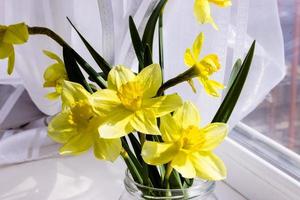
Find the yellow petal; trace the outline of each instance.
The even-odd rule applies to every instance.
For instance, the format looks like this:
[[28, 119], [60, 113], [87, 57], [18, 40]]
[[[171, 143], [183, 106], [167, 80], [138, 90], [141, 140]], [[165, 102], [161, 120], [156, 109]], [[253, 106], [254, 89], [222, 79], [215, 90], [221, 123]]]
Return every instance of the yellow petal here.
[[122, 106], [119, 106], [110, 111], [110, 115], [106, 118], [103, 120], [107, 120], [98, 128], [101, 137], [104, 138], [119, 138], [126, 135], [134, 130], [130, 124], [130, 120], [131, 121], [133, 117], [133, 113]]
[[142, 152], [141, 154], [145, 162], [151, 165], [161, 165], [170, 162], [179, 150], [177, 146], [173, 144], [163, 143], [154, 142], [150, 141], [146, 141], [143, 146], [142, 148]]
[[8, 58], [8, 65], [7, 72], [10, 76], [12, 74], [14, 67], [15, 59], [15, 55], [14, 51], [13, 51]]
[[176, 122], [172, 117], [171, 114], [169, 114], [162, 116], [160, 119], [160, 129], [162, 136], [163, 141], [166, 142], [174, 142], [178, 140], [181, 136], [181, 131], [178, 126]]
[[193, 46], [192, 50], [193, 56], [196, 60], [196, 62], [199, 58], [199, 57], [202, 47], [204, 40], [204, 34], [202, 31], [196, 38], [193, 44]]
[[59, 98], [60, 94], [61, 93], [54, 92], [46, 94], [46, 96], [45, 97], [50, 100], [57, 100], [55, 99]]
[[182, 105], [182, 100], [180, 96], [176, 94], [170, 94], [172, 95], [167, 95], [159, 97], [149, 99], [145, 99], [144, 98], [142, 107], [150, 110], [154, 112], [155, 116], [158, 117], [162, 116], [174, 111], [175, 110]]
[[212, 80], [207, 79], [209, 78], [203, 77], [199, 77], [200, 82], [201, 81], [206, 92], [208, 94], [215, 97], [219, 97], [220, 95], [217, 90], [219, 89], [223, 89], [225, 87], [222, 84]]
[[58, 63], [63, 64], [63, 62], [60, 58], [59, 56], [52, 52], [47, 50], [43, 50], [43, 53], [50, 58], [57, 61]]
[[154, 97], [162, 83], [162, 78], [161, 69], [159, 65], [157, 64], [152, 64], [143, 69], [137, 76], [136, 79], [140, 85], [141, 85], [144, 90], [144, 97]]
[[97, 138], [94, 144], [94, 154], [98, 159], [110, 161], [115, 161], [120, 154], [122, 147], [120, 139], [109, 139]]
[[185, 129], [192, 125], [195, 126], [199, 126], [200, 120], [201, 120], [200, 115], [198, 110], [194, 104], [188, 101], [186, 102], [184, 102], [184, 103], [179, 109], [175, 111], [173, 117], [181, 129]]
[[88, 100], [90, 96], [90, 93], [89, 93], [84, 89], [82, 85], [69, 81], [64, 81], [63, 86], [62, 96], [62, 100], [63, 104], [67, 105], [71, 105], [80, 100]]
[[12, 45], [10, 44], [8, 44], [0, 42], [0, 59], [4, 59], [8, 57], [13, 53], [14, 49]]
[[112, 112], [117, 107], [121, 105], [120, 99], [118, 97], [116, 91], [108, 89], [101, 89], [103, 90], [98, 90], [98, 91], [92, 94], [93, 104], [97, 113], [101, 115], [101, 114], [106, 116], [111, 114], [109, 113]]
[[65, 143], [72, 137], [76, 134], [76, 130], [74, 126], [70, 123], [69, 122], [69, 117], [70, 113], [68, 112], [62, 112], [53, 118], [50, 122], [48, 126], [48, 136], [55, 141], [61, 143]]
[[129, 81], [133, 80], [135, 78], [135, 74], [128, 68], [124, 66], [120, 65], [116, 65], [113, 69], [112, 68], [108, 75], [107, 83], [108, 85], [108, 89], [117, 90], [121, 87], [121, 85], [125, 84]]
[[209, 0], [210, 3], [213, 3], [220, 7], [227, 7], [232, 5], [231, 0]]
[[94, 141], [94, 137], [93, 133], [85, 131], [81, 133], [78, 133], [80, 134], [74, 136], [66, 143], [59, 149], [59, 153], [63, 155], [65, 154], [78, 155], [89, 150], [92, 146]]
[[193, 67], [191, 66], [195, 65], [196, 61], [192, 54], [190, 49], [186, 49], [184, 56], [184, 60], [185, 64], [186, 65], [190, 67]]
[[10, 44], [21, 44], [25, 43], [28, 39], [29, 36], [28, 29], [25, 23], [18, 23], [20, 24], [15, 24], [8, 26], [4, 36], [3, 37], [3, 42]]
[[224, 140], [228, 133], [228, 125], [224, 123], [212, 123], [201, 129], [201, 137], [203, 141], [201, 145], [199, 147], [199, 151], [211, 151], [215, 149], [216, 147], [220, 145], [223, 140]]
[[215, 54], [211, 54], [206, 56], [200, 61], [201, 66], [202, 65], [203, 66], [206, 73], [206, 75], [210, 75], [215, 72], [216, 72], [220, 69], [221, 65], [219, 61], [218, 56]]
[[64, 67], [65, 66], [59, 63], [54, 63], [56, 64], [53, 64], [48, 67], [47, 68], [44, 73], [44, 75], [43, 75], [45, 80], [50, 81], [56, 81], [61, 78], [66, 77], [66, 72]]
[[205, 180], [222, 180], [226, 178], [226, 174], [227, 174], [225, 165], [224, 165], [223, 161], [214, 154], [212, 153], [202, 154], [198, 153], [194, 153], [191, 157], [194, 166], [196, 170], [197, 176]]
[[160, 135], [160, 131], [157, 126], [157, 121], [155, 116], [153, 112], [152, 111], [140, 110], [141, 111], [136, 111], [131, 121], [130, 122], [131, 125], [135, 130], [145, 134]]
[[194, 93], [196, 93], [197, 92], [193, 81], [194, 80], [190, 79], [187, 81], [188, 83], [191, 87]]
[[194, 178], [196, 177], [196, 173], [195, 169], [193, 165], [193, 163], [188, 153], [184, 151], [179, 151], [173, 159], [171, 163], [171, 166], [179, 172], [183, 177], [188, 178]]
[[218, 28], [213, 19], [211, 16], [210, 7], [208, 0], [195, 0], [194, 5], [194, 14], [198, 22], [202, 23], [202, 24], [206, 23], [210, 23], [217, 31], [218, 29]]

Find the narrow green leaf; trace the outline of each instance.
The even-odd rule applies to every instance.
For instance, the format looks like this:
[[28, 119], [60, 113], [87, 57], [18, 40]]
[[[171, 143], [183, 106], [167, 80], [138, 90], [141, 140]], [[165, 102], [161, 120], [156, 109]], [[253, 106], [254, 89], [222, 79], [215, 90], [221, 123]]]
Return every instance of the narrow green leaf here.
[[66, 70], [68, 75], [68, 79], [73, 82], [75, 82], [81, 84], [85, 89], [91, 93], [93, 92], [89, 85], [85, 79], [77, 63], [73, 53], [71, 49], [65, 46], [63, 48], [63, 57], [65, 65]]
[[142, 39], [142, 41], [144, 45], [148, 44], [151, 51], [152, 51], [153, 42], [153, 38], [157, 21], [159, 17], [161, 12], [168, 0], [160, 0], [159, 2], [153, 11], [146, 25]]
[[97, 72], [80, 56], [74, 49], [70, 48], [70, 49], [73, 53], [75, 58], [78, 63], [87, 74], [91, 77], [98, 86], [102, 88], [106, 88], [106, 84], [105, 81], [100, 79], [102, 77], [99, 77]]
[[226, 86], [226, 90], [224, 92], [226, 95], [228, 91], [231, 87], [240, 69], [242, 65], [242, 61], [241, 59], [237, 59], [237, 60], [234, 65], [230, 75], [229, 80]]
[[145, 45], [144, 56], [144, 61], [145, 67], [152, 64], [153, 62], [152, 57], [152, 53], [150, 48], [148, 44]]
[[132, 16], [129, 16], [129, 26], [131, 38], [136, 55], [139, 62], [139, 70], [140, 72], [143, 67], [144, 69], [144, 49], [143, 44], [140, 37], [137, 29], [133, 19]]
[[105, 79], [106, 79], [109, 72], [111, 68], [110, 66], [100, 54], [91, 46], [78, 30], [67, 16], [67, 19], [71, 25], [77, 33], [81, 39], [92, 56], [105, 75]]
[[222, 122], [226, 123], [229, 119], [232, 112], [237, 102], [245, 82], [251, 65], [254, 53], [255, 47], [255, 41], [254, 41], [251, 46], [243, 62], [237, 75], [224, 99], [212, 121], [213, 122]]
[[158, 35], [159, 51], [159, 62], [161, 69], [162, 73], [162, 77], [163, 77], [164, 71], [164, 56], [163, 39], [163, 12], [161, 12], [159, 18], [159, 26]]

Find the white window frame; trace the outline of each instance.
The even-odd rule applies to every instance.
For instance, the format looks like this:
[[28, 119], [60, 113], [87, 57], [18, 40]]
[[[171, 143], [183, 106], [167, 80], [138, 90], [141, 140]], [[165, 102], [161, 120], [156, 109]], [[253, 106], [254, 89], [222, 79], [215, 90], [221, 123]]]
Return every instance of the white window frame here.
[[[228, 137], [221, 146], [217, 149], [216, 153], [224, 160], [228, 170], [228, 176], [225, 182], [240, 193], [246, 198], [252, 200], [299, 200], [300, 198], [300, 182], [285, 173], [257, 155], [244, 147], [229, 137]], [[242, 123], [236, 125], [242, 129], [249, 132], [257, 137], [259, 137], [270, 144], [279, 149], [291, 158], [300, 162], [300, 156], [291, 151], [272, 140], [264, 136], [258, 132]]]

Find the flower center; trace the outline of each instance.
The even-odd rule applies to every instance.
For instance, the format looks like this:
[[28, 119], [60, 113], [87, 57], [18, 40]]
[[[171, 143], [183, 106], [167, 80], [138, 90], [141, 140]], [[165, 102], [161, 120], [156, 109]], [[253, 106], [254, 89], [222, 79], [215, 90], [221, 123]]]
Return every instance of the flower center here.
[[142, 87], [136, 82], [135, 82], [132, 81], [125, 84], [120, 87], [117, 94], [124, 107], [130, 110], [135, 111], [140, 109], [142, 103], [143, 91]]
[[194, 126], [189, 126], [189, 127], [183, 130], [183, 135], [181, 139], [182, 149], [189, 150], [193, 150], [195, 146], [198, 146], [201, 141], [201, 133], [199, 131], [198, 127]]
[[87, 100], [79, 100], [79, 101], [75, 103], [71, 106], [71, 110], [72, 114], [70, 119], [72, 124], [74, 124], [79, 127], [87, 127], [90, 120], [94, 117], [94, 113], [92, 108], [90, 104]]

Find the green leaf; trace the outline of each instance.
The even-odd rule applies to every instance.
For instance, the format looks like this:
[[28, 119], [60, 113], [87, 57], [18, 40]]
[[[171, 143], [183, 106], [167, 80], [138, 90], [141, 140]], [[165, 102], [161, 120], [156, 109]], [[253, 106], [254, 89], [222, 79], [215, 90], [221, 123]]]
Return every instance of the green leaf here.
[[152, 53], [150, 48], [148, 44], [145, 45], [144, 56], [144, 61], [145, 67], [152, 64], [153, 62], [152, 57]]
[[216, 114], [212, 121], [213, 122], [222, 122], [226, 123], [229, 119], [232, 112], [237, 102], [245, 82], [251, 65], [254, 53], [255, 47], [255, 41], [254, 41], [251, 46], [235, 78], [228, 92], [225, 97]]
[[104, 80], [99, 77], [97, 72], [80, 56], [74, 49], [70, 48], [74, 55], [74, 57], [83, 70], [91, 77], [98, 86], [102, 88], [106, 88], [106, 84]]
[[226, 89], [224, 92], [226, 95], [228, 91], [231, 87], [240, 69], [242, 65], [242, 61], [241, 59], [237, 59], [237, 60], [234, 65], [230, 75], [229, 80], [227, 84]]
[[159, 17], [161, 12], [168, 0], [160, 0], [159, 2], [153, 11], [146, 25], [142, 39], [142, 43], [145, 45], [148, 44], [151, 51], [152, 51], [153, 41], [154, 33], [157, 21]]
[[67, 16], [67, 19], [71, 25], [75, 30], [81, 39], [92, 56], [105, 75], [105, 79], [106, 79], [109, 72], [111, 68], [110, 66], [100, 54], [91, 46], [78, 30]]
[[92, 90], [87, 82], [84, 77], [77, 63], [72, 50], [69, 47], [63, 46], [63, 57], [65, 65], [66, 70], [68, 75], [68, 79], [73, 82], [75, 82], [81, 84], [85, 89], [91, 93], [92, 93]]
[[144, 47], [142, 42], [135, 24], [133, 19], [130, 15], [129, 17], [129, 26], [131, 38], [136, 55], [139, 62], [139, 70], [140, 72], [143, 67], [144, 69]]

